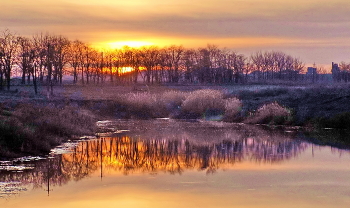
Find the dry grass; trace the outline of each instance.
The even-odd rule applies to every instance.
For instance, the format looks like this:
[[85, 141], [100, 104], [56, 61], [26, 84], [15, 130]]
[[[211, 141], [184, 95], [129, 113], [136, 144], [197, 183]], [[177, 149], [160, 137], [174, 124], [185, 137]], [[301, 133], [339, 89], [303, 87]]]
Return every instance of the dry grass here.
[[188, 93], [184, 92], [171, 90], [171, 91], [164, 92], [161, 97], [162, 101], [164, 102], [168, 109], [175, 109], [180, 107], [185, 100], [188, 95]]
[[12, 110], [10, 114], [0, 116], [0, 144], [1, 148], [0, 155], [9, 155], [9, 153], [13, 152], [29, 154], [37, 154], [46, 153], [54, 146], [59, 144], [63, 141], [75, 135], [82, 135], [93, 134], [95, 130], [95, 126], [96, 118], [90, 113], [88, 111], [77, 108], [67, 106], [63, 108], [57, 107], [52, 104], [46, 105], [38, 105], [34, 104], [20, 103]]
[[272, 102], [274, 103], [265, 104], [259, 108], [253, 113], [244, 121], [247, 123], [252, 123], [257, 124], [255, 123], [266, 124], [272, 124], [276, 125], [285, 124], [292, 121], [292, 115], [290, 110], [280, 105], [276, 102]]
[[[69, 86], [56, 87], [55, 90], [56, 94], [61, 97], [76, 99], [100, 100], [110, 99], [114, 99], [120, 95], [133, 94], [142, 94], [147, 92], [137, 92], [133, 90], [133, 86], [78, 86], [73, 85]], [[149, 93], [154, 94], [161, 94], [173, 90], [165, 86], [149, 86]]]
[[224, 120], [230, 122], [237, 121], [241, 120], [241, 119], [240, 115], [239, 115], [242, 110], [242, 102], [237, 98], [229, 98], [225, 100], [225, 109]]
[[142, 118], [146, 118], [165, 117], [167, 116], [167, 112], [165, 106], [161, 101], [159, 95], [146, 92], [142, 92], [144, 93], [129, 93], [125, 95], [120, 97], [120, 100], [117, 101], [119, 104], [125, 106], [125, 108], [127, 112], [131, 117]]
[[171, 90], [163, 93], [154, 94], [147, 92], [139, 93], [129, 93], [119, 96], [114, 100], [115, 104], [115, 109], [117, 115], [123, 115], [124, 118], [141, 118], [143, 119], [165, 117], [180, 118], [206, 118], [206, 117], [222, 115], [226, 114], [226, 118], [233, 118], [241, 111], [241, 104], [239, 100], [235, 98], [224, 99], [223, 92], [216, 90], [204, 89], [206, 90], [200, 90], [189, 92], [184, 92]]
[[26, 104], [22, 104], [17, 107], [13, 115], [22, 122], [29, 125], [35, 126], [41, 132], [45, 132], [61, 136], [80, 135], [84, 134], [91, 133], [94, 128], [94, 116], [86, 111], [79, 108], [75, 108], [70, 106], [66, 106], [62, 108], [54, 106], [52, 103], [46, 106], [35, 106]]
[[222, 91], [206, 89], [204, 90], [199, 90], [191, 92], [187, 95], [181, 106], [182, 112], [191, 116], [198, 117], [202, 115], [205, 116], [211, 116], [207, 114], [222, 114], [225, 110], [225, 102], [223, 98], [223, 93]]

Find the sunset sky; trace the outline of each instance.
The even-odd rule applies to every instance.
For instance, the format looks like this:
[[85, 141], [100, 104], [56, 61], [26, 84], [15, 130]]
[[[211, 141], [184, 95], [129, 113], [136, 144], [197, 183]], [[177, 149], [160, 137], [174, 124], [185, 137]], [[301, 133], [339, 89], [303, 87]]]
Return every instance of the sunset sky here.
[[8, 29], [20, 35], [30, 36], [41, 32], [65, 36], [72, 40], [78, 39], [97, 47], [119, 47], [123, 45], [137, 46], [142, 45], [153, 45], [165, 46], [174, 44], [189, 47], [205, 47], [208, 43], [228, 48], [247, 55], [257, 51], [274, 50], [282, 51], [299, 58], [308, 64], [328, 64], [341, 61], [350, 62], [350, 0], [344, 0], [225, 0], [85, 0], [57, 0], [53, 1], [45, 0], [0, 0], [0, 30]]

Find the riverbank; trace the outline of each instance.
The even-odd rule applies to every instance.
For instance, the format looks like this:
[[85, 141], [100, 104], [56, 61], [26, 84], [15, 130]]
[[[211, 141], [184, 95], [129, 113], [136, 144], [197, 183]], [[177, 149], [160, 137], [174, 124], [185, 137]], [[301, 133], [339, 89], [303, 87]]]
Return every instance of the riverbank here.
[[[324, 128], [350, 129], [350, 89], [346, 86], [268, 86], [264, 85], [228, 86], [147, 86], [146, 90], [135, 90], [135, 86], [77, 86], [67, 85], [55, 87], [55, 94], [48, 99], [45, 94], [45, 88], [40, 89], [38, 96], [24, 86], [13, 92], [0, 92], [0, 144], [1, 148], [0, 157], [14, 157], [22, 155], [47, 153], [53, 147], [74, 136], [94, 134], [96, 130], [95, 122], [102, 119], [151, 119], [164, 117], [176, 119], [195, 119], [256, 124], [301, 126], [313, 131]], [[350, 142], [348, 138], [344, 137], [344, 142]]]
[[69, 106], [57, 106], [52, 103], [18, 102], [14, 101], [6, 104], [12, 104], [12, 106], [6, 106], [4, 103], [0, 104], [0, 159], [18, 157], [28, 155], [45, 155], [49, 153], [52, 148], [64, 142], [77, 136], [90, 135], [94, 135], [96, 128], [95, 122], [98, 120], [92, 113], [86, 110]]

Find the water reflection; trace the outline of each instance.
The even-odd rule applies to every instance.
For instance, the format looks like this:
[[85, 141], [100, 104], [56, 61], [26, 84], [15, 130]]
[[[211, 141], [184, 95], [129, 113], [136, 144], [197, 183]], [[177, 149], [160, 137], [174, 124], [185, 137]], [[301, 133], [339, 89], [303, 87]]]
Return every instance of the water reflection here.
[[134, 172], [156, 172], [160, 171], [174, 174], [183, 172], [186, 169], [191, 169], [204, 170], [208, 172], [214, 172], [221, 167], [225, 167], [247, 160], [254, 161], [258, 163], [276, 163], [288, 159], [297, 155], [307, 147], [307, 143], [297, 140], [292, 140], [288, 139], [275, 141], [261, 140], [257, 140], [253, 138], [249, 138], [237, 140], [224, 140], [220, 142], [209, 144], [201, 144], [193, 143], [188, 140], [146, 140], [124, 136], [111, 138], [103, 138], [96, 140], [82, 142], [74, 150], [73, 154], [65, 154], [60, 158], [62, 166], [60, 168], [61, 172], [69, 175], [74, 180], [78, 180], [86, 176], [100, 168], [121, 172], [128, 174]]
[[295, 156], [306, 148], [307, 144], [296, 140], [268, 141], [258, 140], [251, 138], [233, 141], [234, 140], [224, 140], [220, 142], [211, 144], [202, 144], [192, 143], [188, 140], [143, 140], [139, 138], [133, 138], [125, 136], [110, 138], [102, 138], [95, 140], [81, 142], [78, 146], [74, 147], [72, 153], [59, 155], [35, 162], [33, 168], [29, 170], [17, 171], [0, 171], [0, 179], [3, 183], [1, 190], [2, 194], [18, 193], [26, 188], [18, 188], [20, 183], [23, 187], [30, 184], [32, 188], [40, 188], [45, 190], [49, 193], [51, 190], [51, 186], [63, 185], [72, 180], [77, 181], [88, 176], [94, 172], [99, 171], [103, 178], [104, 171], [109, 172], [116, 171], [128, 174], [135, 172], [143, 172], [156, 173], [160, 171], [175, 174], [181, 174], [184, 170], [189, 169], [203, 170], [211, 174], [221, 167], [227, 167], [246, 160], [250, 160], [260, 163], [276, 163]]
[[[213, 173], [220, 169], [233, 168], [236, 164], [248, 161], [259, 164], [263, 163], [274, 164], [296, 157], [312, 144], [294, 138], [295, 134], [290, 134], [274, 132], [262, 132], [232, 131], [209, 129], [201, 129], [199, 139], [198, 134], [194, 134], [189, 131], [185, 132], [165, 135], [162, 130], [157, 134], [127, 134], [82, 141], [76, 145], [72, 145], [72, 149], [67, 153], [52, 156], [45, 160], [29, 161], [20, 161], [2, 164], [0, 170], [0, 197], [6, 197], [30, 189], [43, 189], [49, 194], [53, 186], [61, 186], [71, 181], [78, 181], [98, 171], [101, 178], [106, 174], [114, 172], [122, 173], [126, 175], [134, 173], [148, 173], [155, 174], [159, 172], [164, 172], [172, 174], [180, 174], [187, 170], [195, 170]], [[14, 166], [31, 168], [6, 170], [6, 167]], [[215, 137], [215, 139], [205, 139], [205, 137]]]

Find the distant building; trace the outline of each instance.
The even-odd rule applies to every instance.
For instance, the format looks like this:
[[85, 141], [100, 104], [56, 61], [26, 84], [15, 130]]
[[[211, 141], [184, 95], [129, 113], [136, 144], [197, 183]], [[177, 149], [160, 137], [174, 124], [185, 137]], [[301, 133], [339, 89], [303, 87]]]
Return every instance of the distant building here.
[[306, 74], [312, 75], [317, 74], [317, 68], [313, 67], [308, 67], [307, 69], [307, 73]]
[[332, 62], [332, 75], [333, 81], [338, 82], [341, 80], [341, 77], [339, 65], [336, 63]]
[[316, 67], [308, 67], [307, 69], [306, 76], [307, 80], [312, 80], [310, 81], [314, 82], [316, 81], [318, 76], [317, 69]]

